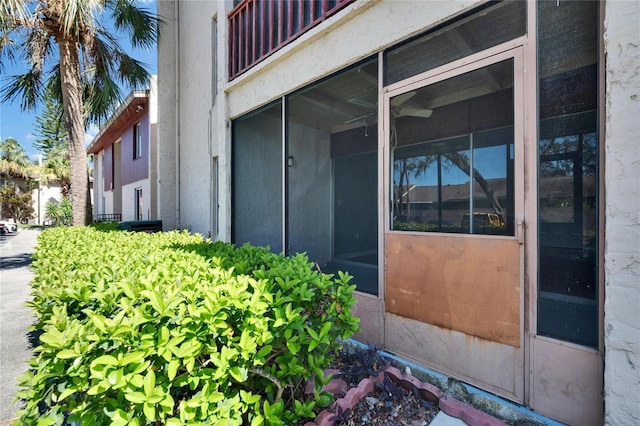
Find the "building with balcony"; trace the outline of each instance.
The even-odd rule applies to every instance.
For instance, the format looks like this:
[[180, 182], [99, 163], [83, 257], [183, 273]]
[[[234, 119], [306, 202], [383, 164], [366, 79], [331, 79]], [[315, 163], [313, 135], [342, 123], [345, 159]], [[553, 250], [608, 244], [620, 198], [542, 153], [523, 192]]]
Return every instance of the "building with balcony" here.
[[131, 92], [101, 129], [88, 147], [88, 153], [94, 155], [94, 180], [93, 205], [94, 221], [128, 221], [157, 219], [157, 103], [156, 78], [152, 77], [149, 90]]
[[640, 344], [639, 195], [638, 109], [638, 23], [640, 8], [637, 2], [601, 1], [410, 1], [366, 0], [273, 1], [158, 1], [158, 13], [165, 21], [159, 45], [158, 110], [158, 213], [166, 229], [187, 228], [219, 240], [270, 246], [273, 251], [288, 254], [304, 252], [326, 272], [348, 270], [354, 277], [361, 328], [358, 339], [561, 422], [580, 425], [631, 424], [640, 421]]

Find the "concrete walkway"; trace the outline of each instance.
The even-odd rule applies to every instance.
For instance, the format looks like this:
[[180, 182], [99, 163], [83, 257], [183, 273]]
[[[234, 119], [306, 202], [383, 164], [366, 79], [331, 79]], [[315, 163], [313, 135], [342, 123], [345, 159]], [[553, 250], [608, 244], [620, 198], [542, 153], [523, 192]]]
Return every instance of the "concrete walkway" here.
[[30, 297], [31, 288], [29, 284], [33, 276], [30, 266], [32, 253], [37, 241], [37, 237], [40, 231], [36, 229], [20, 229], [15, 233], [1, 236], [0, 243], [0, 426], [10, 425], [17, 415], [17, 411], [21, 408], [20, 403], [15, 401], [18, 385], [17, 380], [28, 368], [28, 362], [32, 355], [32, 348], [29, 338], [29, 328], [35, 318], [25, 303]]

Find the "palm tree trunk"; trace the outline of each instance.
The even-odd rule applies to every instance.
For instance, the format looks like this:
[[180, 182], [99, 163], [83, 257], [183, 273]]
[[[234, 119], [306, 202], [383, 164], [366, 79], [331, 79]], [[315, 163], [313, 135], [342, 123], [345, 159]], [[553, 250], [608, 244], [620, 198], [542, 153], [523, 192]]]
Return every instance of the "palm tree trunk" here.
[[82, 89], [80, 73], [78, 44], [72, 39], [60, 37], [58, 43], [60, 54], [60, 70], [63, 100], [63, 114], [68, 137], [68, 145], [70, 169], [71, 196], [73, 215], [73, 226], [79, 226], [90, 224], [90, 203], [87, 158], [84, 135], [85, 125], [84, 110], [82, 98]]

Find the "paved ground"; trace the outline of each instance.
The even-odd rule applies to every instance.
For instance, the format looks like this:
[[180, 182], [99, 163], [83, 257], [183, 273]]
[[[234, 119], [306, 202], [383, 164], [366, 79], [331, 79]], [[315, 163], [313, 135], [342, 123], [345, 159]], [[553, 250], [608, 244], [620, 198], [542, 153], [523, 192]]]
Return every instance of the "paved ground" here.
[[33, 275], [30, 269], [31, 255], [35, 246], [39, 229], [21, 229], [16, 233], [0, 236], [0, 425], [7, 425], [11, 423], [20, 407], [15, 398], [18, 389], [17, 380], [27, 369], [29, 360], [32, 355], [28, 329], [34, 319], [30, 309], [23, 304], [28, 300], [31, 289], [29, 285]]

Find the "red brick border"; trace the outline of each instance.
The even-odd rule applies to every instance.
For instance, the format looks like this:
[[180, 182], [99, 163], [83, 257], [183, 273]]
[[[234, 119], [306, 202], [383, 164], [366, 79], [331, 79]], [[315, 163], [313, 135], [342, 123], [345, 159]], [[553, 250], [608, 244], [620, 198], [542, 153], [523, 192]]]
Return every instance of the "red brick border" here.
[[[308, 422], [303, 426], [333, 426], [335, 422], [333, 418], [339, 406], [343, 411], [355, 406], [358, 401], [373, 391], [377, 382], [382, 382], [385, 373], [394, 381], [404, 388], [412, 390], [417, 389], [420, 393], [422, 398], [434, 402], [438, 402], [439, 408], [448, 415], [461, 419], [470, 426], [508, 426], [504, 422], [457, 399], [444, 396], [440, 390], [432, 384], [424, 382], [409, 374], [403, 373], [398, 369], [390, 365], [384, 367], [377, 377], [372, 376], [361, 380], [357, 387], [349, 389], [343, 397], [336, 400], [329, 409], [324, 410], [316, 417], [315, 421]], [[336, 395], [344, 393], [347, 384], [341, 379], [332, 379], [323, 389]], [[336, 374], [336, 370], [327, 370], [325, 374]], [[312, 389], [312, 384], [306, 389]]]

